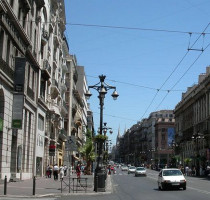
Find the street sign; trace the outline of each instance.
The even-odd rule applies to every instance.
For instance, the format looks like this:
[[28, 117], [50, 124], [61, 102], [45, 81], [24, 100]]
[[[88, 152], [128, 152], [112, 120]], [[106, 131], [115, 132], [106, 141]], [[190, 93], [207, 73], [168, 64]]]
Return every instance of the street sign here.
[[56, 147], [53, 143], [53, 145], [50, 145], [49, 148], [49, 155], [51, 156], [55, 156], [55, 153]]
[[68, 151], [77, 151], [76, 139], [75, 136], [69, 136], [68, 135], [67, 140], [65, 144], [65, 150]]

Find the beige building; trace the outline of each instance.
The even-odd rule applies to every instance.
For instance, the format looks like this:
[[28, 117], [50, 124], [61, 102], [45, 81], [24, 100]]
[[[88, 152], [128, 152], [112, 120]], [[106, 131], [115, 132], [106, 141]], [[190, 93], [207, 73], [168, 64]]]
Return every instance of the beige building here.
[[187, 92], [183, 93], [181, 101], [176, 105], [175, 110], [176, 132], [176, 141], [179, 145], [180, 152], [178, 152], [180, 156], [180, 163], [184, 165], [187, 158], [190, 163], [186, 163], [192, 166], [196, 166], [198, 169], [200, 166], [205, 167], [210, 161], [210, 67], [206, 67], [206, 73], [199, 75], [198, 83], [187, 89]]
[[[56, 163], [60, 165], [64, 164], [64, 150], [66, 137], [74, 132], [80, 142], [82, 139], [82, 122], [80, 114], [84, 102], [77, 94], [77, 89], [69, 84], [78, 78], [75, 72], [72, 78], [69, 72], [68, 62], [73, 62], [69, 52], [68, 44], [64, 36], [65, 26], [65, 9], [63, 0], [41, 0], [37, 1], [33, 0], [29, 1], [25, 0], [18, 1], [14, 0], [0, 0], [0, 102], [0, 179], [4, 179], [5, 175], [7, 175], [8, 180], [32, 178], [34, 175], [39, 176], [45, 175], [47, 164], [52, 165]], [[70, 98], [68, 88], [72, 87], [74, 98]], [[68, 101], [72, 101], [72, 106], [67, 106]]]

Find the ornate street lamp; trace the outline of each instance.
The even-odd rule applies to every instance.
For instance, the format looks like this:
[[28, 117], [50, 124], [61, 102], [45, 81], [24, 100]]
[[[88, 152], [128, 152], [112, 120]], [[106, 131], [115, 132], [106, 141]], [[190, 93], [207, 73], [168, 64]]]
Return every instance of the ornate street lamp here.
[[196, 154], [196, 176], [200, 176], [200, 168], [199, 163], [200, 165], [199, 160], [199, 156], [200, 156], [199, 152], [199, 148], [198, 144], [199, 146], [199, 141], [203, 139], [204, 139], [204, 135], [203, 134], [198, 132], [198, 133], [192, 135], [191, 139], [195, 142]]
[[[87, 87], [90, 89], [91, 88], [97, 90], [99, 94], [98, 99], [99, 97], [100, 113], [100, 127], [99, 134], [102, 135], [103, 133], [103, 112], [104, 100], [105, 96], [107, 93], [107, 91], [113, 89], [114, 91], [111, 96], [112, 96], [115, 101], [119, 95], [118, 94], [116, 90], [116, 87], [109, 85], [106, 83], [104, 81], [106, 77], [105, 75], [101, 75], [99, 76], [100, 82], [92, 86]], [[97, 165], [95, 170], [94, 179], [94, 191], [105, 191], [105, 170], [102, 165], [101, 154], [102, 156], [103, 146], [103, 142], [99, 141], [101, 142], [98, 142], [98, 150]], [[85, 95], [88, 100], [92, 94], [90, 93], [89, 89]]]

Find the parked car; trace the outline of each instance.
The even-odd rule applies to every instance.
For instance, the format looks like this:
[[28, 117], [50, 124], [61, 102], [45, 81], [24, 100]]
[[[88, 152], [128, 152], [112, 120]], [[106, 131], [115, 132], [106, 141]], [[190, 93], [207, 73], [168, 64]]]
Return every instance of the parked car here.
[[146, 169], [143, 167], [136, 167], [135, 174], [136, 178], [138, 176], [146, 176]]
[[128, 167], [126, 165], [122, 165], [121, 168], [122, 171], [128, 171]]
[[158, 178], [158, 188], [164, 190], [170, 187], [184, 188], [182, 189], [185, 190], [186, 190], [186, 180], [181, 170], [174, 168], [170, 168], [166, 169], [162, 169], [159, 173]]
[[130, 166], [128, 169], [128, 174], [133, 173], [135, 173], [136, 169], [136, 167], [134, 166]]

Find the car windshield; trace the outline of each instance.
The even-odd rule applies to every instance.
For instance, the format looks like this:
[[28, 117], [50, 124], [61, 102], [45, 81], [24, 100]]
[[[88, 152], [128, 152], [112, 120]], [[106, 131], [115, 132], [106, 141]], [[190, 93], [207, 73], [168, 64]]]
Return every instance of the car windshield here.
[[146, 169], [142, 167], [138, 167], [137, 166], [136, 170], [142, 171]]
[[128, 168], [130, 169], [134, 169], [136, 168], [132, 166], [130, 167]]
[[163, 176], [178, 176], [182, 175], [182, 172], [179, 170], [164, 170], [163, 172]]

